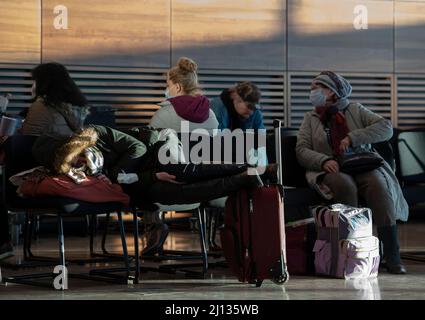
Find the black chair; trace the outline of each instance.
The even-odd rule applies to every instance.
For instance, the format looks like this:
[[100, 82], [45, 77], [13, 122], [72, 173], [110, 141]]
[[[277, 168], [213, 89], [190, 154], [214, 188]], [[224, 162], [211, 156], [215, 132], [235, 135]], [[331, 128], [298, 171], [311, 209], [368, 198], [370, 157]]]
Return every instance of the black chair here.
[[399, 159], [399, 168], [400, 170], [399, 174], [404, 185], [414, 185], [416, 184], [425, 183], [425, 129], [421, 130], [412, 130], [400, 132], [397, 138], [398, 153]]
[[[206, 242], [206, 212], [201, 203], [196, 203], [181, 205], [163, 205], [158, 203], [152, 205], [158, 209], [162, 215], [167, 211], [171, 211], [189, 213], [193, 213], [198, 223], [198, 229], [200, 240], [200, 252], [180, 250], [163, 250], [160, 255], [152, 256], [145, 256], [139, 257], [143, 260], [153, 260], [154, 262], [171, 261], [178, 261], [201, 260], [200, 264], [196, 262], [186, 263], [172, 263], [162, 264], [157, 267], [147, 267], [149, 266], [138, 267], [138, 271], [152, 271], [170, 273], [182, 272], [189, 276], [197, 278], [205, 278], [208, 268], [208, 252]], [[142, 141], [146, 145], [152, 147], [152, 136], [150, 132], [151, 127], [144, 126], [142, 127], [135, 127], [125, 130], [120, 130]], [[99, 256], [111, 256], [106, 247], [107, 228], [109, 221], [109, 213], [106, 220], [106, 228], [102, 240], [102, 254]], [[148, 209], [142, 210], [135, 204], [134, 209], [143, 220], [143, 214], [150, 213]], [[200, 272], [189, 269], [193, 267], [200, 267], [203, 269]], [[190, 147], [196, 142], [190, 141]]]
[[116, 124], [115, 125], [116, 118], [115, 113], [115, 109], [110, 106], [93, 106], [91, 107], [90, 108], [90, 113], [85, 120], [84, 124], [87, 125], [91, 124], [98, 125], [107, 126], [113, 128], [115, 128]]
[[396, 162], [394, 150], [393, 146], [391, 141], [384, 141], [378, 143], [372, 144], [372, 148], [384, 159], [393, 170], [395, 173], [396, 169]]
[[[399, 131], [396, 140], [398, 177], [406, 200], [411, 208], [425, 203], [425, 129], [423, 128]], [[416, 261], [425, 262], [425, 252], [416, 251], [401, 254], [402, 258]]]
[[[213, 239], [216, 233], [219, 215], [217, 206], [211, 201], [203, 204], [195, 211], [199, 226], [198, 231], [200, 235], [201, 250], [200, 255], [196, 252], [175, 250], [164, 250], [164, 254], [154, 259], [159, 260], [189, 260], [197, 258], [202, 258], [202, 264], [196, 263], [172, 264], [161, 265], [158, 271], [171, 271], [179, 270], [195, 276], [200, 274], [185, 268], [192, 267], [202, 266], [202, 270], [201, 277], [205, 277], [208, 267], [213, 267], [218, 264], [208, 262], [208, 257], [220, 258], [222, 256], [221, 252], [210, 252], [209, 249], [216, 245]], [[194, 136], [189, 139], [183, 139], [179, 132], [178, 136], [184, 147], [191, 152], [196, 145], [201, 142], [209, 141], [209, 147], [208, 154], [202, 154], [203, 150], [197, 155], [204, 161], [218, 163], [247, 163], [247, 154], [246, 145], [242, 149], [236, 136], [228, 135], [205, 136], [199, 135], [196, 140]], [[258, 148], [260, 141], [258, 131], [244, 132], [242, 137], [244, 142], [249, 141], [253, 148]], [[226, 146], [232, 149], [230, 153], [226, 150]], [[208, 237], [208, 250], [206, 243]], [[219, 150], [219, 156], [216, 154]]]
[[[282, 151], [283, 179], [285, 195], [284, 205], [285, 207], [285, 222], [291, 222], [311, 217], [309, 207], [323, 203], [324, 200], [312, 189], [308, 185], [305, 176], [306, 171], [298, 162], [296, 155], [296, 148], [298, 129], [292, 128], [282, 128], [281, 134], [282, 138]], [[267, 139], [267, 154], [270, 163], [275, 163], [276, 159], [275, 150], [275, 140], [274, 133], [269, 133]]]
[[[8, 138], [3, 146], [5, 154], [5, 162], [3, 176], [4, 206], [6, 211], [15, 212], [26, 212], [26, 231], [28, 231], [28, 224], [32, 217], [47, 214], [57, 216], [59, 251], [59, 259], [55, 261], [65, 269], [68, 262], [65, 258], [64, 236], [63, 229], [63, 219], [68, 216], [83, 215], [96, 215], [113, 212], [117, 212], [120, 225], [121, 242], [124, 254], [122, 258], [125, 266], [125, 276], [121, 276], [107, 272], [103, 270], [90, 270], [89, 275], [77, 274], [68, 274], [68, 277], [124, 283], [132, 281], [137, 283], [139, 275], [136, 263], [136, 276], [131, 276], [130, 260], [128, 254], [125, 236], [124, 225], [122, 219], [122, 204], [113, 202], [101, 203], [90, 203], [69, 198], [61, 197], [22, 198], [17, 195], [15, 187], [9, 182], [9, 178], [15, 174], [32, 168], [37, 166], [31, 151], [33, 143], [37, 137], [33, 136], [16, 135]], [[13, 276], [3, 277], [3, 282], [39, 285], [45, 286], [46, 284], [35, 281], [33, 279], [50, 278], [57, 276], [53, 273], [43, 273], [41, 274], [32, 274], [20, 276]], [[38, 260], [32, 254], [29, 247], [30, 236], [28, 232], [24, 232], [24, 258], [27, 260]], [[55, 259], [39, 259], [45, 261], [50, 261], [50, 265]], [[135, 232], [135, 246], [137, 246], [136, 241], [137, 234]], [[138, 257], [138, 251], [136, 251], [136, 257]], [[47, 284], [49, 288], [52, 284]]]

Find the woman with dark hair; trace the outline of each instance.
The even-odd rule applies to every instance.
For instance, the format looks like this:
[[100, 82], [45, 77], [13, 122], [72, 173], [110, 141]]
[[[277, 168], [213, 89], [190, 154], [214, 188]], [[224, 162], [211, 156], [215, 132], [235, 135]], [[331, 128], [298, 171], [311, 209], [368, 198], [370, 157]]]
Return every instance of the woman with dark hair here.
[[78, 131], [82, 128], [84, 121], [88, 114], [88, 102], [76, 84], [72, 79], [64, 66], [58, 63], [53, 62], [39, 65], [32, 70], [32, 77], [34, 81], [32, 89], [33, 101], [29, 109], [21, 131], [22, 134], [30, 135], [55, 134], [69, 136]]

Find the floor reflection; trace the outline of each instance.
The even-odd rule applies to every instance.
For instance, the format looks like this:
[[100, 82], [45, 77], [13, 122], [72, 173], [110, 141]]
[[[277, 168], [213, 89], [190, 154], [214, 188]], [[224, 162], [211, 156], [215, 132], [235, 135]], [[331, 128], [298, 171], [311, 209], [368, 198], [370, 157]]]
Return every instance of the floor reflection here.
[[381, 300], [381, 295], [378, 278], [361, 278], [357, 279], [353, 279], [345, 280], [345, 288], [349, 289], [353, 289], [357, 291], [356, 298], [362, 300]]
[[[349, 280], [310, 276], [291, 276], [288, 282], [283, 286], [276, 285], [270, 281], [265, 281], [260, 289], [252, 285], [239, 283], [229, 270], [220, 266], [210, 269], [207, 279], [190, 279], [181, 274], [167, 274], [155, 272], [141, 273], [141, 283], [137, 285], [121, 285], [102, 283], [69, 278], [69, 290], [63, 293], [54, 290], [13, 284], [6, 286], [0, 284], [0, 299], [138, 299], [161, 300], [198, 299], [203, 300], [214, 299], [221, 300], [238, 299], [309, 300], [366, 300], [425, 299], [425, 263], [404, 260], [408, 271], [407, 275], [392, 275], [381, 270], [377, 278]], [[425, 241], [423, 237], [425, 223], [420, 221], [412, 222], [400, 226], [400, 240], [402, 251], [425, 250]], [[199, 250], [199, 238], [197, 233], [178, 230], [172, 230], [165, 244], [166, 249]], [[67, 258], [88, 257], [89, 241], [88, 237], [66, 236], [65, 242]], [[56, 237], [41, 237], [33, 243], [34, 254], [55, 257], [58, 249]], [[120, 253], [120, 242], [118, 233], [108, 235], [107, 249], [114, 253]], [[52, 271], [46, 268], [17, 270], [1, 268], [3, 276], [39, 271]], [[16, 256], [7, 261], [17, 263], [22, 260], [22, 245], [16, 248]], [[70, 265], [70, 272], [88, 272], [89, 266]], [[95, 240], [95, 249], [101, 251], [101, 233]], [[133, 252], [132, 237], [130, 231], [128, 237], [129, 253]], [[153, 261], [143, 261], [142, 266], [155, 265]], [[105, 267], [102, 263], [98, 267]]]

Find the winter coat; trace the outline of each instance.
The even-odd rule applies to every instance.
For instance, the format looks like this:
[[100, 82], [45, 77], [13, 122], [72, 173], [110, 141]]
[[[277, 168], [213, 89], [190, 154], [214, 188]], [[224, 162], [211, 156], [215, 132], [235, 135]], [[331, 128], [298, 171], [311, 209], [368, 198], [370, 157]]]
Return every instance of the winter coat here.
[[[104, 172], [113, 182], [117, 181], [117, 177], [119, 173], [138, 173], [140, 181], [144, 184], [149, 185], [153, 183], [155, 178], [153, 170], [144, 170], [143, 165], [147, 151], [146, 146], [140, 141], [133, 137], [118, 130], [104, 126], [92, 125], [90, 127], [94, 128], [98, 137], [94, 145], [101, 151], [104, 158]], [[72, 150], [66, 149], [65, 152], [70, 153], [79, 153], [90, 145], [83, 144], [69, 143], [68, 139], [61, 136], [42, 135], [36, 140], [32, 148], [33, 155], [38, 164], [47, 168], [51, 168], [55, 158], [60, 157], [65, 160], [67, 155], [62, 155], [58, 153], [59, 148], [65, 143], [78, 150]]]
[[39, 98], [34, 102], [33, 102], [29, 108], [28, 113], [22, 126], [21, 133], [25, 135], [41, 135], [46, 134], [64, 136], [70, 136], [75, 132], [82, 128], [84, 121], [89, 113], [88, 107], [84, 107], [72, 106], [68, 104], [65, 104], [58, 108], [54, 108], [45, 104], [43, 98]]
[[210, 108], [209, 100], [204, 96], [179, 96], [165, 101], [159, 104], [160, 108], [155, 113], [150, 122], [150, 126], [161, 129], [172, 129], [177, 132], [181, 132], [181, 125], [182, 121], [189, 121], [189, 131], [192, 131], [196, 129], [204, 129], [211, 133], [218, 128], [218, 122], [214, 113]]
[[[333, 195], [327, 187], [320, 183], [320, 178], [327, 173], [322, 168], [323, 164], [328, 160], [333, 159], [333, 153], [324, 128], [319, 115], [314, 111], [306, 113], [298, 134], [297, 141], [296, 152], [298, 161], [306, 170], [306, 177], [307, 181], [312, 188], [316, 190], [326, 199], [332, 199]], [[371, 144], [389, 140], [392, 136], [393, 132], [392, 125], [390, 121], [371, 111], [358, 103], [350, 103], [348, 107], [343, 111], [349, 131], [348, 135], [352, 143], [353, 152], [372, 151]], [[385, 175], [390, 187], [388, 191], [391, 193], [397, 213], [397, 219], [407, 221], [408, 215], [408, 207], [397, 179], [391, 167], [384, 161], [384, 165], [378, 169]]]

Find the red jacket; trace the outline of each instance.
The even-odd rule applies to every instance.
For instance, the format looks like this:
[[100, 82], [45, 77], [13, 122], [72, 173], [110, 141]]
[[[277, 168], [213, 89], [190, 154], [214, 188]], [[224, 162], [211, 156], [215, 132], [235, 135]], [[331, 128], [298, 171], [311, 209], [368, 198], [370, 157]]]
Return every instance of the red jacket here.
[[93, 203], [112, 202], [121, 202], [125, 207], [129, 205], [130, 197], [124, 192], [119, 184], [111, 184], [93, 176], [88, 176], [88, 178], [79, 184], [74, 183], [69, 177], [62, 175], [61, 176], [49, 177], [44, 178], [41, 182], [25, 181], [20, 188], [20, 193], [26, 196], [32, 197], [55, 196], [60, 196]]

